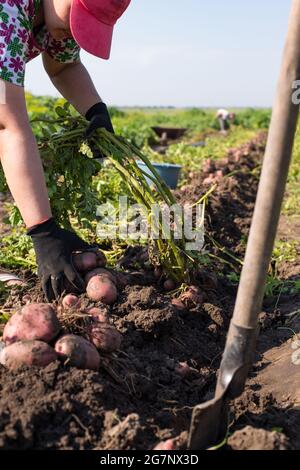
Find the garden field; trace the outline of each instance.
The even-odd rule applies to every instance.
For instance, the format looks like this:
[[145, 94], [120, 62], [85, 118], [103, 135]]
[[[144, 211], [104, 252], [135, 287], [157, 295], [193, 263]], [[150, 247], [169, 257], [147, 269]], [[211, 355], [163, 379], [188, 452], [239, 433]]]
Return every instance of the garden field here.
[[[86, 292], [71, 309], [61, 300], [51, 305], [59, 323], [59, 331], [48, 342], [52, 349], [60, 333], [82, 335], [98, 346], [97, 365], [91, 366], [58, 356], [43, 367], [21, 364], [18, 368], [0, 365], [0, 449], [52, 449], [149, 450], [155, 448], [185, 449], [193, 406], [212, 398], [234, 304], [254, 206], [270, 118], [270, 110], [249, 109], [237, 110], [234, 124], [226, 134], [220, 133], [214, 110], [188, 109], [110, 109], [117, 138], [100, 131], [90, 145], [83, 143], [82, 120], [61, 100], [27, 95], [28, 109], [43, 161], [52, 209], [57, 220], [66, 228], [71, 227], [89, 242], [97, 243], [107, 258], [106, 268], [98, 259], [91, 268], [98, 268], [116, 293], [111, 300]], [[300, 349], [300, 131], [299, 127], [276, 243], [269, 270], [255, 363], [242, 396], [230, 404], [226, 439], [215, 443], [215, 450], [281, 449], [300, 449], [299, 379]], [[120, 217], [119, 196], [127, 196], [130, 203], [171, 205], [175, 203], [196, 208], [202, 203], [204, 222], [204, 245], [200, 253], [187, 252], [176, 238], [152, 240], [118, 235], [112, 238], [99, 238], [97, 206], [110, 201], [111, 213]], [[0, 346], [8, 348], [6, 322], [25, 305], [45, 302], [37, 274], [33, 249], [0, 172], [0, 266], [19, 275], [26, 283], [14, 287], [0, 284]], [[145, 162], [174, 164], [182, 167], [177, 188], [170, 191], [158, 178], [156, 188], [150, 187], [134, 161], [146, 158]], [[97, 307], [109, 332], [107, 347], [97, 345], [88, 333], [95, 323], [91, 307]], [[152, 127], [186, 129], [182, 136], [172, 139], [167, 134], [160, 138]]]

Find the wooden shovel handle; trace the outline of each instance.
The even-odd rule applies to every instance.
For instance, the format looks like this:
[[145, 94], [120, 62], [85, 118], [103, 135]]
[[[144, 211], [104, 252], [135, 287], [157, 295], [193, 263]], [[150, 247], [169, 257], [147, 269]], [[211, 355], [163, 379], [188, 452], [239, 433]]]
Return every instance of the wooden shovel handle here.
[[267, 275], [277, 230], [293, 147], [299, 112], [299, 105], [293, 103], [292, 97], [295, 90], [293, 86], [294, 82], [300, 78], [300, 0], [293, 0], [288, 33], [272, 117], [254, 214], [252, 223], [234, 312], [233, 321], [235, 325], [245, 327], [253, 327], [257, 325], [258, 315], [261, 311]]

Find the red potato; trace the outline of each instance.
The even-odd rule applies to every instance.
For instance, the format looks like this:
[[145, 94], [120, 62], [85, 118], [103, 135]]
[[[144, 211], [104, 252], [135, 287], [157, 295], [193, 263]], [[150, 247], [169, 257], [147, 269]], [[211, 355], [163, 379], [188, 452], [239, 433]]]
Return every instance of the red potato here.
[[202, 306], [202, 305], [204, 301], [204, 297], [202, 293], [198, 287], [196, 286], [190, 286], [187, 290], [180, 295], [179, 300], [184, 304], [187, 309], [191, 309], [197, 307]]
[[44, 367], [53, 362], [57, 360], [57, 355], [54, 349], [47, 344], [43, 342], [39, 341], [23, 341], [21, 342], [17, 342], [6, 347], [1, 351], [0, 358], [0, 363], [9, 369], [13, 370], [17, 369], [22, 366], [33, 366]]
[[95, 322], [100, 322], [107, 323], [109, 322], [109, 318], [108, 313], [106, 310], [100, 308], [94, 307], [87, 309], [86, 312], [87, 314], [91, 316]]
[[6, 345], [14, 343], [18, 341], [23, 341], [38, 340], [46, 342], [50, 342], [57, 337], [61, 328], [55, 312], [51, 306], [47, 304], [30, 304], [25, 306], [10, 318], [4, 329], [3, 338]]
[[88, 272], [97, 267], [97, 257], [96, 253], [92, 252], [86, 252], [82, 253], [76, 254], [73, 255], [73, 259], [74, 265], [77, 270], [81, 272]]
[[171, 279], [167, 279], [164, 283], [164, 285], [163, 286], [165, 291], [170, 292], [174, 290], [175, 290], [176, 286], [176, 283]]
[[171, 303], [176, 309], [181, 311], [186, 310], [186, 308], [183, 302], [182, 302], [178, 299], [174, 298], [176, 299], [172, 299]]
[[88, 284], [90, 280], [91, 279], [96, 276], [100, 276], [109, 280], [115, 284], [117, 283], [116, 275], [110, 271], [106, 269], [101, 268], [97, 268], [91, 271], [86, 274], [85, 279], [86, 284]]
[[112, 271], [108, 269], [98, 268], [97, 268], [86, 274], [85, 278], [85, 282], [88, 284], [89, 280], [93, 277], [97, 275], [99, 275], [108, 279], [112, 282], [117, 286], [122, 289], [128, 285], [128, 279], [126, 275], [126, 274], [120, 272]]
[[155, 267], [154, 269], [154, 273], [153, 271], [155, 279], [159, 280], [162, 276], [163, 275], [163, 271], [161, 267]]
[[77, 296], [72, 294], [69, 294], [65, 296], [62, 301], [62, 305], [65, 310], [72, 309], [79, 309], [81, 306], [81, 301]]
[[101, 275], [96, 275], [89, 280], [86, 291], [88, 296], [91, 301], [97, 302], [101, 301], [105, 304], [110, 305], [116, 302], [118, 295], [117, 289], [114, 283], [106, 277], [100, 276]]
[[187, 362], [180, 362], [175, 368], [175, 372], [181, 377], [184, 379], [185, 378], [192, 372], [192, 370], [188, 364]]
[[105, 267], [107, 263], [107, 260], [104, 254], [100, 251], [96, 251], [95, 254], [96, 254], [97, 262], [97, 267]]
[[176, 450], [175, 444], [173, 439], [168, 439], [170, 440], [160, 442], [160, 443], [155, 446], [153, 450], [158, 450], [169, 451]]
[[85, 339], [79, 336], [73, 335], [65, 335], [56, 342], [55, 346], [55, 350], [59, 358], [65, 362], [68, 361], [71, 366], [83, 369], [98, 370], [100, 365], [100, 357], [98, 352], [94, 345]]
[[117, 330], [114, 326], [106, 322], [98, 322], [91, 326], [89, 333], [89, 340], [94, 344], [96, 348], [104, 352], [109, 353], [119, 349], [121, 345], [122, 341], [122, 336]]

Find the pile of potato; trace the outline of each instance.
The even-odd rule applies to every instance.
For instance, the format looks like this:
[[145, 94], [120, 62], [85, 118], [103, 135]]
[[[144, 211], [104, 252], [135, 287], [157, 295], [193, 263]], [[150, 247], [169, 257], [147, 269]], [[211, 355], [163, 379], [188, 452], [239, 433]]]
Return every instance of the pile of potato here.
[[105, 304], [110, 305], [116, 302], [118, 296], [117, 285], [120, 285], [119, 275], [112, 271], [104, 268], [106, 265], [106, 260], [104, 255], [100, 252], [86, 252], [74, 255], [73, 260], [75, 268], [81, 273], [84, 278], [86, 285], [86, 291], [88, 298], [94, 302], [101, 302]]
[[[0, 363], [10, 369], [16, 369], [22, 365], [43, 367], [54, 361], [59, 360], [72, 366], [85, 369], [98, 370], [101, 363], [101, 353], [110, 353], [120, 348], [123, 337], [109, 321], [105, 305], [111, 305], [116, 302], [118, 295], [118, 287], [124, 287], [127, 282], [126, 275], [105, 268], [106, 264], [105, 256], [100, 252], [87, 252], [73, 255], [74, 266], [80, 273], [85, 280], [87, 297], [93, 302], [99, 302], [102, 307], [83, 308], [80, 299], [72, 293], [66, 295], [58, 306], [47, 304], [29, 304], [23, 307], [10, 318], [4, 329], [3, 338], [5, 346], [0, 353]], [[173, 306], [179, 310], [188, 310], [203, 304], [203, 295], [199, 288], [194, 286], [189, 286], [176, 298], [171, 299]], [[70, 334], [70, 330], [66, 325], [68, 318], [77, 312], [85, 319], [83, 330], [80, 334]], [[172, 280], [169, 285], [163, 287], [170, 292], [175, 286]], [[59, 319], [64, 318], [63, 324]], [[73, 286], [69, 286], [71, 292]]]
[[[57, 307], [49, 304], [30, 304], [23, 307], [10, 318], [4, 329], [3, 340], [5, 345], [0, 354], [0, 363], [10, 369], [16, 369], [22, 365], [43, 367], [54, 361], [59, 360], [79, 368], [97, 370], [101, 363], [101, 353], [110, 353], [120, 348], [123, 337], [109, 321], [106, 310], [99, 308], [82, 309], [80, 300], [75, 294], [68, 294], [62, 300], [62, 305]], [[118, 296], [117, 285], [122, 285], [122, 276], [104, 268], [106, 264], [105, 256], [100, 252], [86, 252], [73, 255], [73, 262], [75, 267], [85, 279], [87, 296], [94, 302], [110, 305], [116, 301]], [[72, 314], [77, 311], [87, 318], [82, 336], [68, 333], [62, 326], [57, 314], [63, 312], [68, 316], [68, 310]]]
[[[84, 277], [86, 285], [86, 291], [88, 298], [94, 302], [101, 302], [108, 305], [115, 303], [118, 297], [118, 287], [123, 288], [127, 282], [126, 274], [118, 273], [105, 268], [106, 260], [103, 254], [99, 252], [96, 253], [90, 252], [75, 255], [74, 260], [74, 264], [76, 268]], [[177, 297], [173, 298], [171, 302], [176, 309], [180, 310], [189, 310], [202, 305], [204, 301], [203, 292], [196, 286], [190, 285]], [[161, 268], [156, 267], [153, 273], [155, 278], [159, 284], [162, 284], [163, 288], [166, 292], [171, 293], [179, 287], [173, 280], [166, 277]], [[217, 288], [217, 283], [216, 279], [209, 279], [211, 285], [207, 288]]]
[[[11, 370], [16, 369], [23, 365], [43, 367], [54, 361], [59, 360], [79, 368], [97, 370], [101, 363], [101, 353], [110, 353], [120, 348], [122, 340], [122, 336], [110, 322], [105, 309], [94, 307], [87, 309], [82, 308], [80, 299], [75, 295], [71, 293], [64, 297], [58, 306], [47, 304], [29, 304], [23, 307], [10, 318], [4, 329], [3, 337], [4, 347], [0, 353], [0, 363]], [[105, 268], [106, 264], [105, 256], [101, 252], [93, 251], [73, 255], [73, 265], [85, 280], [87, 297], [94, 302], [100, 302], [105, 305], [110, 305], [117, 301], [118, 294], [117, 285], [123, 288], [126, 284], [126, 276]], [[69, 334], [64, 321], [64, 325], [58, 320], [63, 316], [64, 320], [77, 312], [88, 320], [84, 322], [82, 334]], [[68, 285], [66, 291], [72, 292], [74, 286]]]

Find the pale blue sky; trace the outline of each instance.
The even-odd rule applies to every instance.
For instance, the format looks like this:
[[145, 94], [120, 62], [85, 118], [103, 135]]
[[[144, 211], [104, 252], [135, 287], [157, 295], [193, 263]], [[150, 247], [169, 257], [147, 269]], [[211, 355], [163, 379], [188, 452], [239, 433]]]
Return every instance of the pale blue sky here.
[[[88, 68], [103, 99], [110, 105], [144, 106], [149, 105], [198, 106], [270, 106], [272, 102], [286, 34], [290, 4], [288, 0], [133, 0], [131, 5], [116, 27], [111, 58], [108, 62], [96, 58], [86, 53], [82, 53], [82, 60]], [[54, 89], [43, 72], [40, 58], [27, 65], [26, 88], [36, 94], [56, 94]]]

